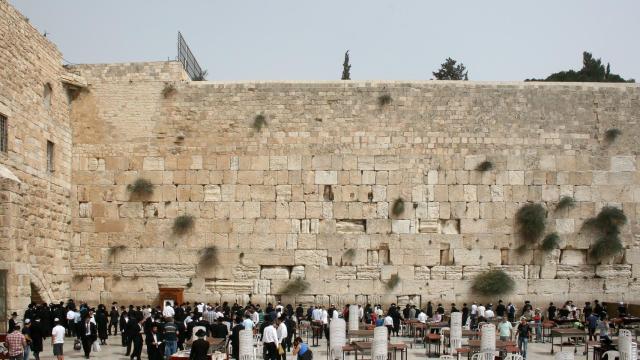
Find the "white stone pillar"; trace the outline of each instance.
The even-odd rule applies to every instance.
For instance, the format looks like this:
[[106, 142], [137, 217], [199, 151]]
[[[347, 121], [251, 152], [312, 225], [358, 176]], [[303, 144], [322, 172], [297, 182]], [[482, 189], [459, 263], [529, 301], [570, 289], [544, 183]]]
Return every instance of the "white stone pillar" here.
[[350, 305], [349, 310], [349, 330], [358, 330], [359, 328], [359, 314], [358, 305]]
[[496, 347], [496, 329], [495, 325], [491, 324], [484, 324], [481, 328], [481, 352], [490, 352], [495, 351]]
[[241, 330], [239, 333], [239, 360], [249, 360], [253, 359], [254, 352], [253, 335], [253, 330]]
[[330, 359], [334, 359], [338, 360], [342, 358], [342, 348], [346, 343], [346, 324], [345, 320], [336, 317], [331, 321], [330, 326], [330, 337], [331, 353]]
[[372, 355], [372, 360], [386, 360], [388, 351], [388, 329], [383, 326], [379, 326], [374, 329], [374, 333], [371, 353]]

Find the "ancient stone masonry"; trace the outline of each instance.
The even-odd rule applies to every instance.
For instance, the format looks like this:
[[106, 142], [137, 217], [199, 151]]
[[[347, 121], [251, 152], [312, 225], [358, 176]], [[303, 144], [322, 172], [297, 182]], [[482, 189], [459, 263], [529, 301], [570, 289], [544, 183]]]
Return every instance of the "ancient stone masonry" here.
[[[60, 67], [60, 54], [2, 0], [2, 27], [13, 20], [10, 36], [23, 38], [0, 44], [15, 51], [0, 52], [0, 60], [14, 64], [11, 71], [3, 69], [0, 112], [9, 117], [9, 150], [1, 162], [18, 180], [2, 180], [0, 192], [3, 233], [1, 266], [10, 270], [10, 294], [18, 300], [12, 307], [23, 306], [30, 278], [54, 301], [68, 296], [89, 301], [156, 302], [159, 287], [184, 288], [187, 300], [259, 302], [281, 300], [310, 303], [471, 301], [471, 280], [490, 268], [502, 269], [517, 281], [509, 300], [628, 300], [640, 297], [640, 230], [638, 226], [640, 194], [639, 150], [640, 88], [637, 84], [507, 83], [428, 81], [402, 82], [330, 81], [324, 82], [190, 82], [177, 61]], [[606, 205], [623, 209], [630, 222], [622, 227], [623, 255], [597, 262], [588, 253], [596, 239], [581, 225]], [[558, 232], [560, 247], [545, 253], [537, 243], [524, 246], [516, 231], [515, 214], [526, 203], [539, 203], [547, 210], [545, 234]], [[46, 138], [56, 142], [56, 171], [46, 173]], [[41, 88], [48, 81], [54, 90], [49, 111], [42, 107]], [[302, 277], [309, 285], [297, 294], [282, 294], [289, 283]], [[83, 90], [74, 92], [70, 110], [63, 95], [70, 79]], [[556, 211], [561, 196], [572, 196], [576, 206]], [[37, 59], [18, 45], [32, 44], [43, 54]], [[605, 139], [606, 130], [617, 128], [621, 133], [615, 141]], [[395, 275], [401, 280], [390, 290], [387, 284]]]
[[[41, 36], [18, 12], [4, 1], [0, 1], [0, 114], [6, 121], [8, 133], [6, 151], [0, 152], [0, 269], [7, 271], [7, 311], [23, 310], [29, 302], [32, 294], [47, 302], [62, 299], [69, 295], [71, 274], [69, 264], [69, 248], [71, 241], [71, 137], [67, 84], [73, 76], [66, 76], [67, 71], [61, 65], [61, 55], [54, 45]], [[47, 168], [47, 141], [53, 144], [52, 169]]]
[[[73, 296], [97, 300], [155, 298], [160, 282], [185, 287], [188, 298], [266, 302], [281, 296], [286, 301], [345, 303], [357, 300], [392, 302], [471, 299], [470, 280], [489, 268], [501, 268], [518, 281], [513, 300], [631, 298], [639, 294], [635, 280], [640, 269], [632, 254], [638, 251], [637, 205], [640, 194], [637, 165], [640, 91], [637, 85], [440, 82], [254, 82], [236, 83], [190, 82], [180, 75], [169, 79], [158, 74], [180, 74], [178, 63], [161, 63], [77, 66], [72, 69], [89, 83], [89, 90], [74, 101], [71, 119], [76, 137], [73, 151], [74, 225], [79, 241], [72, 249], [73, 268], [95, 279], [72, 288]], [[606, 204], [623, 208], [631, 222], [622, 229], [627, 253], [601, 265], [588, 258], [588, 250], [593, 240], [580, 226]], [[561, 239], [560, 249], [545, 253], [535, 245], [516, 252], [521, 243], [515, 231], [514, 214], [525, 202], [541, 203], [548, 211], [547, 232], [557, 231]], [[111, 266], [112, 276], [86, 269], [87, 264], [109, 262], [109, 247], [127, 245]], [[153, 193], [142, 199], [131, 195], [126, 187], [141, 177], [154, 183]], [[194, 227], [182, 236], [171, 231], [176, 217], [186, 214], [195, 217]], [[300, 277], [311, 285], [301, 295], [280, 295], [287, 282]], [[214, 246], [219, 253], [215, 266], [199, 262], [200, 250]], [[574, 197], [577, 206], [567, 210], [553, 211], [562, 195]], [[613, 144], [602, 139], [605, 130], [616, 127], [623, 133]], [[396, 273], [401, 283], [390, 292], [384, 283]], [[492, 170], [476, 170], [482, 161], [491, 161]], [[394, 215], [395, 201], [401, 197], [404, 210]], [[378, 100], [385, 94], [392, 99], [387, 105]]]

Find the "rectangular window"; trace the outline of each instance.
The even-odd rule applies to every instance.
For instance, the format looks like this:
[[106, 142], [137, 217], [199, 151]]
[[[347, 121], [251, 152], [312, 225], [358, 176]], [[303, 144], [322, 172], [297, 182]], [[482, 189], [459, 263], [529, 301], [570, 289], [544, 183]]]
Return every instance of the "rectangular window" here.
[[50, 141], [47, 141], [47, 168], [48, 172], [52, 172], [55, 170], [54, 167], [54, 143]]
[[7, 152], [8, 150], [8, 128], [7, 119], [4, 115], [0, 114], [0, 151], [3, 152]]

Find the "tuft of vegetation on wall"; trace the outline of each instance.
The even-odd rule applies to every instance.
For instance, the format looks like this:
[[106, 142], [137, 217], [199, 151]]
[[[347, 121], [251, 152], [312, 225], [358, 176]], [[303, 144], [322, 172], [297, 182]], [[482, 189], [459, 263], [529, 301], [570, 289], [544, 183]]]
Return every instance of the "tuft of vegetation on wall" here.
[[295, 295], [303, 293], [307, 290], [310, 286], [308, 282], [301, 278], [297, 278], [287, 282], [279, 291], [279, 294], [286, 295]]
[[521, 207], [516, 214], [515, 218], [518, 232], [521, 238], [527, 242], [532, 243], [536, 242], [543, 235], [546, 224], [546, 210], [541, 204], [529, 203]]
[[259, 132], [263, 129], [261, 128], [268, 126], [265, 115], [261, 114], [259, 114], [254, 117], [254, 121], [253, 122], [252, 127], [255, 131]]
[[177, 90], [175, 86], [171, 83], [165, 83], [164, 88], [163, 86], [162, 94], [164, 98], [168, 98], [177, 92]]
[[546, 252], [549, 252], [559, 247], [560, 238], [556, 231], [545, 236], [543, 240], [541, 245], [541, 249]]
[[555, 210], [558, 211], [566, 209], [570, 209], [575, 207], [575, 200], [573, 197], [569, 196], [562, 196], [556, 206]]
[[405, 210], [405, 203], [403, 199], [404, 198], [399, 197], [393, 202], [392, 209], [392, 214], [395, 216], [399, 216], [403, 214]]
[[381, 107], [383, 107], [390, 104], [393, 100], [391, 96], [392, 95], [386, 94], [382, 94], [384, 95], [380, 95], [377, 100], [378, 100], [378, 105]]
[[624, 246], [620, 237], [621, 227], [627, 223], [627, 217], [621, 209], [611, 206], [605, 206], [600, 211], [597, 216], [589, 219], [584, 223], [584, 227], [595, 232], [599, 237], [591, 247], [589, 253], [590, 257], [597, 261], [601, 261], [620, 254], [624, 251]]
[[396, 288], [399, 284], [401, 280], [398, 274], [392, 274], [389, 279], [385, 283], [385, 288], [389, 291], [390, 291]]
[[484, 160], [486, 161], [481, 162], [476, 168], [477, 171], [483, 172], [488, 171], [493, 169], [493, 163], [490, 161]]
[[154, 190], [154, 186], [149, 180], [142, 178], [138, 178], [131, 184], [127, 185], [127, 190], [131, 193], [140, 196], [148, 196], [152, 194]]
[[181, 215], [176, 218], [175, 218], [173, 226], [173, 232], [176, 234], [180, 235], [185, 233], [192, 229], [194, 225], [194, 220], [193, 216], [189, 215]]
[[199, 250], [199, 264], [202, 266], [214, 266], [218, 265], [218, 251], [217, 247], [213, 246], [209, 246]]
[[473, 281], [471, 289], [473, 293], [484, 296], [494, 296], [505, 295], [511, 293], [515, 287], [515, 282], [507, 273], [502, 270], [495, 269], [486, 271], [476, 276]]
[[611, 128], [607, 130], [606, 129], [604, 136], [605, 141], [608, 143], [612, 143], [622, 134], [621, 130], [620, 130], [616, 128]]

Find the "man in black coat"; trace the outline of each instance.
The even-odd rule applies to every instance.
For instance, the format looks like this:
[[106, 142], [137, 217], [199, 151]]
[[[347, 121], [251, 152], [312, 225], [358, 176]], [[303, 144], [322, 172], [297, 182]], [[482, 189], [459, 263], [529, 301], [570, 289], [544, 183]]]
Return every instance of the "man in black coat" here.
[[223, 318], [219, 317], [216, 321], [217, 322], [213, 325], [211, 330], [213, 339], [214, 338], [225, 338], [228, 334], [228, 329], [226, 325], [222, 323]]
[[244, 329], [244, 327], [241, 322], [241, 318], [235, 316], [234, 321], [234, 325], [231, 333], [230, 340], [232, 348], [232, 357], [235, 359], [239, 359], [239, 332]]
[[163, 352], [161, 350], [161, 345], [162, 343], [161, 336], [158, 332], [158, 324], [154, 322], [151, 326], [150, 332], [146, 334], [146, 340], [148, 359], [151, 360], [162, 360], [162, 356]]
[[193, 342], [191, 347], [189, 360], [207, 360], [207, 356], [209, 348], [209, 342], [204, 339], [206, 332], [201, 329], [196, 332], [197, 339]]
[[141, 360], [141, 356], [143, 344], [143, 338], [144, 330], [143, 323], [142, 314], [139, 314], [135, 319], [131, 319], [129, 323], [133, 324], [131, 333], [132, 339], [133, 349], [130, 356], [132, 360], [134, 359]]
[[90, 357], [90, 353], [92, 349], [92, 345], [97, 339], [97, 327], [91, 320], [91, 316], [87, 313], [84, 318], [81, 322], [80, 329], [80, 337], [85, 358], [87, 359]]

